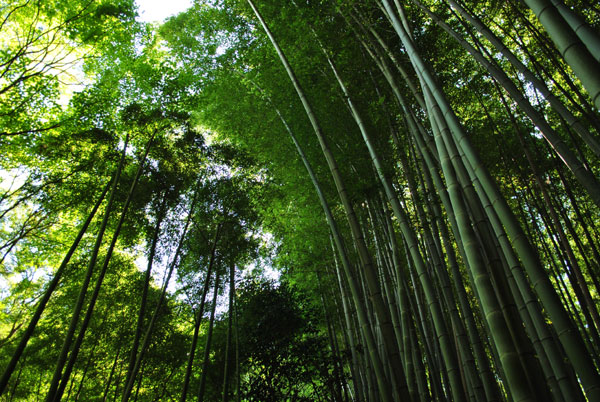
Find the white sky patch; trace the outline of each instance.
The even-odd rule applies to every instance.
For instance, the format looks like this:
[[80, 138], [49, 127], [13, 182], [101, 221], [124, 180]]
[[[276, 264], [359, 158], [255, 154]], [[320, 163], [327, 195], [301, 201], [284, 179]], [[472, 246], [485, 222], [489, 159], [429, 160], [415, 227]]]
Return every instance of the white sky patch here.
[[192, 0], [171, 0], [167, 1], [161, 0], [135, 0], [139, 7], [139, 20], [145, 22], [163, 22], [166, 18], [184, 11], [192, 5]]
[[28, 171], [24, 168], [14, 168], [16, 169], [6, 170], [0, 169], [0, 190], [4, 192], [5, 191], [12, 191], [20, 187], [24, 184], [27, 179], [28, 175]]

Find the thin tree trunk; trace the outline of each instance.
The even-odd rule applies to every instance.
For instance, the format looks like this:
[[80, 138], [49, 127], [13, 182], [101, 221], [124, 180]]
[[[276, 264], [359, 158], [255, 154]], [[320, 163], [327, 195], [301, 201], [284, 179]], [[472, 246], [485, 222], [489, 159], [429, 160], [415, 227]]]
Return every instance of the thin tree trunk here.
[[199, 402], [203, 402], [206, 384], [207, 371], [209, 362], [210, 350], [212, 339], [216, 309], [219, 285], [220, 275], [217, 267], [214, 289], [211, 311], [207, 336], [204, 353], [200, 383], [197, 400]]
[[15, 396], [16, 391], [20, 381], [23, 369], [25, 365], [26, 359], [23, 359], [23, 361], [21, 361], [21, 364], [13, 385], [10, 391], [9, 392], [10, 397], [8, 398], [8, 402], [12, 402]]
[[163, 220], [166, 214], [166, 207], [168, 196], [167, 190], [164, 190], [163, 198], [157, 212], [156, 221], [149, 253], [147, 257], [148, 261], [145, 273], [140, 305], [134, 338], [130, 353], [127, 373], [125, 378], [125, 382], [128, 383], [133, 371], [134, 366], [140, 339], [142, 334], [143, 323], [146, 310], [148, 291], [150, 285], [151, 273], [157, 245], [160, 234], [160, 228]]
[[[318, 290], [324, 314], [330, 348], [333, 358], [334, 374], [335, 381], [331, 389], [333, 400], [343, 402], [343, 385], [341, 371], [339, 364], [338, 352], [335, 344], [332, 324], [327, 306], [325, 300], [324, 291], [322, 285], [322, 278], [318, 271], [315, 272], [317, 276]], [[339, 388], [335, 386], [339, 386]]]
[[234, 299], [234, 312], [235, 338], [235, 392], [236, 402], [241, 402], [241, 384], [240, 361], [239, 338], [238, 308], [237, 299]]
[[352, 361], [351, 366], [350, 364], [353, 385], [355, 392], [356, 398], [360, 401], [364, 400], [363, 394], [364, 388], [359, 371], [359, 360], [358, 358], [352, 329], [353, 325], [350, 308], [348, 305], [347, 298], [345, 291], [334, 244], [333, 238], [330, 234], [330, 240], [335, 266], [335, 273], [340, 292], [339, 294], [341, 299], [344, 317], [346, 325], [346, 331], [343, 331], [347, 340], [346, 342], [350, 350]]
[[231, 357], [232, 329], [234, 308], [235, 280], [235, 265], [232, 263], [230, 267], [229, 295], [228, 320], [227, 335], [226, 342], [225, 359], [224, 376], [222, 394], [222, 402], [229, 402], [229, 392]]
[[95, 350], [99, 342], [95, 342], [93, 347], [88, 358], [81, 377], [77, 391], [76, 390], [74, 401], [78, 401], [84, 386], [87, 373], [90, 367], [91, 366], [95, 356], [94, 355]]
[[216, 230], [211, 249], [209, 262], [199, 307], [197, 313], [195, 314], [194, 329], [192, 340], [190, 348], [184, 381], [182, 388], [182, 393], [180, 399], [181, 402], [186, 402], [187, 397], [195, 353], [201, 323], [204, 312], [205, 301], [210, 287], [210, 279], [213, 269], [218, 238], [221, 227], [221, 225], [219, 225]]
[[120, 343], [119, 342], [119, 347], [115, 356], [108, 379], [107, 379], [103, 395], [102, 402], [106, 402], [110, 388], [110, 387], [114, 373], [115, 372], [118, 361], [119, 356], [122, 348], [122, 344]]

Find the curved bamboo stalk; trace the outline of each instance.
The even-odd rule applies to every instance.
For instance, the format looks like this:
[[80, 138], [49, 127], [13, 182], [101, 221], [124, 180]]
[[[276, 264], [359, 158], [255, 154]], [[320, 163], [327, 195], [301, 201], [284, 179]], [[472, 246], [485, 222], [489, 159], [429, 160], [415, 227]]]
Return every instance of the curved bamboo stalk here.
[[[429, 72], [421, 59], [417, 57], [415, 61], [415, 67], [422, 73], [423, 77], [432, 88], [433, 96], [441, 108], [457, 144], [471, 164], [475, 172], [505, 228], [522, 261], [536, 292], [543, 304], [556, 328], [561, 342], [582, 382], [588, 398], [600, 398], [600, 376], [586, 349], [581, 336], [566, 313], [548, 277], [542, 267], [536, 252], [531, 245], [517, 220], [498, 190], [497, 186], [480, 160], [478, 155], [460, 125], [457, 118]], [[392, 19], [394, 28], [400, 37], [405, 37], [407, 50], [409, 54], [415, 55], [416, 50], [410, 42], [387, 0], [382, 0]]]
[[600, 71], [600, 62], [593, 56], [585, 45], [579, 38], [562, 16], [558, 9], [549, 0], [525, 0], [526, 4], [534, 13], [567, 63], [573, 70], [580, 80], [590, 96], [595, 107], [600, 109], [600, 76], [597, 71]]
[[[366, 280], [383, 335], [384, 342], [390, 362], [394, 368], [390, 380], [397, 391], [404, 399], [409, 400], [408, 389], [404, 377], [400, 375], [403, 371], [401, 366], [399, 353], [389, 313], [383, 301], [372, 260], [360, 229], [359, 224], [334, 157], [323, 134], [313, 109], [285, 55], [256, 7], [251, 0], [247, 0], [253, 10], [274, 47], [302, 103], [317, 137], [331, 173], [346, 214], [357, 250], [363, 266]], [[380, 397], [387, 401], [391, 399], [393, 394], [387, 385], [384, 378], [377, 374], [377, 381], [380, 392]]]

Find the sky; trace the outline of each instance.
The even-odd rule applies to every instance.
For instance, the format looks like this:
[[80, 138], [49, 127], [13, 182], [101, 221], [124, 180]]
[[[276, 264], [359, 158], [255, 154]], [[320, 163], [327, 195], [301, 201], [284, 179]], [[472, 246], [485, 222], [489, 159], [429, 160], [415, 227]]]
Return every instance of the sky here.
[[139, 7], [139, 20], [146, 22], [161, 22], [168, 17], [185, 10], [192, 5], [192, 0], [135, 0]]

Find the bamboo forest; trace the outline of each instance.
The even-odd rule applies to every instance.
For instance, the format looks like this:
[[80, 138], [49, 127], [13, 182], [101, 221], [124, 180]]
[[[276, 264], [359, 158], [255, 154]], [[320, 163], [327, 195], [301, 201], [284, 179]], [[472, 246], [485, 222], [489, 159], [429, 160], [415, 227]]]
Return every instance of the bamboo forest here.
[[0, 0], [0, 401], [186, 401], [325, 402], [516, 401], [569, 402], [600, 401], [600, 3], [590, 0], [191, 0], [189, 7], [160, 21], [146, 22], [135, 0]]

